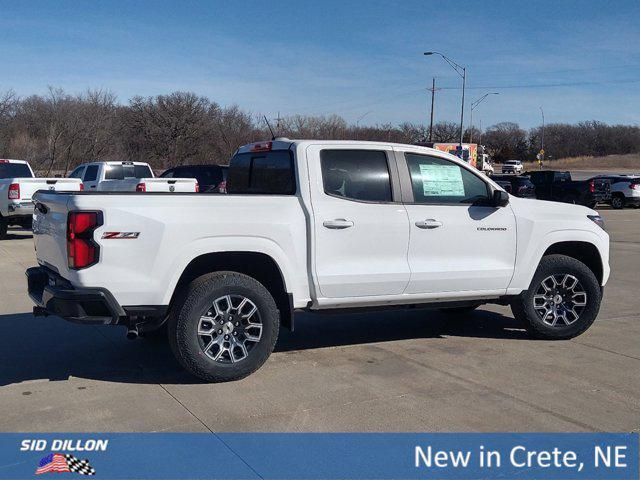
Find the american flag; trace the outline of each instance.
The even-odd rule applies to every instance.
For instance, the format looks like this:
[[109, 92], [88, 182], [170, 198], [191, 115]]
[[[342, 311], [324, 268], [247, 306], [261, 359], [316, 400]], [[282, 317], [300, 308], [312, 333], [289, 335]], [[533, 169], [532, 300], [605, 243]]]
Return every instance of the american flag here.
[[95, 469], [92, 468], [88, 460], [78, 460], [75, 456], [68, 454], [52, 453], [40, 460], [39, 465], [35, 473], [36, 475], [54, 472], [60, 473], [73, 472], [83, 475], [95, 475]]
[[58, 473], [70, 472], [70, 471], [65, 455], [57, 453], [52, 453], [45, 457], [40, 460], [39, 465], [35, 473], [37, 475], [52, 472], [60, 472]]

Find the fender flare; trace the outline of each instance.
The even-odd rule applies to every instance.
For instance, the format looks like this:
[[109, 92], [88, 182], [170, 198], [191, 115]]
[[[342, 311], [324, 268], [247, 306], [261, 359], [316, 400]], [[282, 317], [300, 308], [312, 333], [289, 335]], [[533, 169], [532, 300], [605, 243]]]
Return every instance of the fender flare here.
[[596, 248], [600, 255], [603, 271], [605, 271], [604, 258], [608, 257], [608, 243], [594, 232], [587, 230], [570, 229], [553, 231], [546, 233], [541, 241], [535, 243], [535, 248], [523, 254], [522, 258], [517, 260], [516, 269], [508, 288], [508, 294], [517, 294], [529, 288], [530, 284], [544, 254], [550, 247], [556, 244], [564, 242], [579, 242], [591, 244]]
[[264, 237], [242, 236], [220, 236], [214, 237], [201, 238], [182, 247], [170, 269], [174, 273], [166, 287], [162, 304], [169, 304], [179, 281], [186, 269], [193, 260], [203, 255], [214, 253], [237, 252], [247, 252], [263, 254], [271, 258], [280, 270], [286, 292], [296, 294], [292, 291], [295, 284], [292, 265], [282, 248], [274, 241]]

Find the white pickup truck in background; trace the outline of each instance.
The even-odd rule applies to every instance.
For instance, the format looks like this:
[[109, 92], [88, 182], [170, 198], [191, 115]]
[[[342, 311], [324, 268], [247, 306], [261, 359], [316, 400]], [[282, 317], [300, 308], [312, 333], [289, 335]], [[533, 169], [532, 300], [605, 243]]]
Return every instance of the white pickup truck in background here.
[[156, 178], [148, 163], [125, 161], [108, 161], [106, 162], [93, 162], [80, 165], [70, 174], [70, 178], [76, 178], [81, 179], [85, 187], [86, 191], [135, 192], [198, 192], [198, 185], [195, 178]]
[[31, 196], [38, 190], [58, 190], [77, 191], [81, 189], [82, 185], [80, 180], [63, 178], [36, 178], [28, 162], [21, 160], [0, 159], [0, 239], [6, 237], [8, 226], [15, 225], [30, 229], [34, 207]]
[[33, 228], [39, 266], [27, 270], [29, 294], [36, 304], [34, 315], [56, 315], [75, 322], [124, 325], [130, 337], [148, 333], [166, 324], [171, 347], [179, 362], [194, 375], [211, 382], [243, 378], [260, 367], [273, 350], [281, 324], [292, 329], [295, 309], [323, 311], [379, 307], [433, 307], [459, 314], [489, 302], [510, 305], [515, 316], [534, 336], [563, 340], [583, 333], [595, 320], [609, 272], [609, 237], [597, 212], [582, 206], [512, 197], [482, 173], [456, 157], [430, 148], [381, 142], [276, 140], [242, 146], [230, 161], [226, 194], [137, 195], [128, 193], [37, 193]]

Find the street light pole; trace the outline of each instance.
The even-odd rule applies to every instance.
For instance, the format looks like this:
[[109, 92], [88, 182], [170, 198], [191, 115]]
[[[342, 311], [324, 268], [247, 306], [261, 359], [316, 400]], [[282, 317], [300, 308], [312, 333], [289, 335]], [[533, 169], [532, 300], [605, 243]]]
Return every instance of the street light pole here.
[[493, 95], [499, 95], [499, 93], [497, 92], [489, 92], [484, 95], [473, 102], [471, 103], [470, 112], [470, 138], [469, 143], [473, 143], [473, 112], [476, 107], [485, 100], [488, 96]]
[[369, 114], [373, 112], [371, 111], [367, 111], [367, 112], [360, 116], [356, 121], [356, 140], [360, 139], [359, 138], [359, 122], [365, 117]]
[[544, 139], [545, 121], [544, 112], [542, 107], [540, 105], [540, 109], [542, 117], [542, 121], [541, 140], [541, 150], [544, 150]]
[[466, 68], [463, 67], [463, 73], [462, 77], [463, 79], [462, 98], [461, 107], [460, 130], [460, 148], [462, 149], [464, 130], [463, 132], [464, 112], [465, 97], [466, 77]]
[[460, 148], [462, 148], [463, 138], [464, 130], [463, 132], [464, 112], [465, 89], [466, 87], [466, 68], [461, 66], [454, 61], [443, 54], [439, 52], [429, 51], [431, 52], [424, 52], [424, 56], [438, 55], [441, 57], [461, 76], [463, 81], [462, 92], [461, 116], [460, 123], [460, 143], [459, 141]]

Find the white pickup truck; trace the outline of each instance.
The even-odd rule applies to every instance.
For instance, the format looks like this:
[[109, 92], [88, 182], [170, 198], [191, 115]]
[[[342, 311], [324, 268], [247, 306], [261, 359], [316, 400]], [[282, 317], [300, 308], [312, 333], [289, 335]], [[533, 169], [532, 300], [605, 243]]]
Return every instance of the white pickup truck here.
[[156, 178], [148, 164], [143, 162], [121, 161], [108, 161], [106, 162], [96, 162], [79, 165], [70, 175], [71, 178], [77, 178], [81, 179], [87, 191], [157, 192], [198, 192], [197, 180], [193, 178]]
[[11, 225], [16, 225], [26, 228], [31, 228], [31, 223], [34, 207], [31, 196], [38, 190], [62, 190], [77, 191], [81, 189], [82, 185], [80, 180], [61, 178], [36, 178], [28, 162], [21, 160], [0, 159], [0, 240], [7, 236], [7, 228]]
[[280, 325], [293, 329], [295, 310], [332, 311], [357, 308], [425, 306], [461, 313], [485, 303], [507, 304], [532, 333], [542, 338], [567, 339], [583, 333], [595, 320], [609, 272], [609, 237], [597, 212], [581, 206], [512, 197], [483, 174], [452, 155], [429, 148], [389, 143], [276, 139], [240, 147], [229, 163], [227, 194], [191, 194], [136, 196], [126, 193], [37, 193], [33, 228], [39, 266], [26, 271], [35, 315], [56, 315], [75, 322], [125, 325], [131, 338], [166, 324], [170, 343], [179, 362], [194, 375], [211, 382], [243, 378], [260, 367], [274, 349]]

